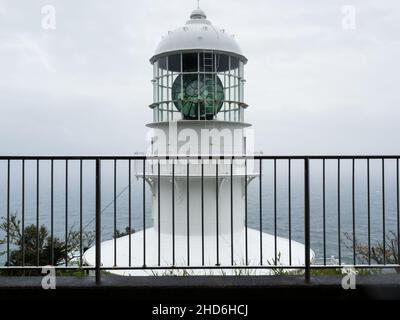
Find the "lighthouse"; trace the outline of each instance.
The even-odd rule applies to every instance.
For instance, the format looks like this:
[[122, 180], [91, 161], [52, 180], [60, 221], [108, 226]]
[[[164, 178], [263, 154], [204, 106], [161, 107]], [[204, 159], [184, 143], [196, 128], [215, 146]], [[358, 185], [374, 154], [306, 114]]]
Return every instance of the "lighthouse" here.
[[[163, 37], [150, 61], [153, 67], [153, 99], [149, 106], [153, 120], [146, 125], [150, 129], [147, 159], [136, 172], [136, 176], [150, 186], [152, 207], [152, 225], [129, 236], [102, 242], [102, 266], [113, 266], [118, 259], [118, 265], [127, 266], [129, 255], [132, 265], [150, 268], [187, 268], [196, 274], [205, 271], [196, 268], [226, 269], [225, 273], [234, 273], [232, 266], [260, 266], [267, 263], [289, 265], [289, 260], [295, 265], [304, 265], [304, 246], [297, 242], [274, 236], [248, 226], [249, 215], [247, 193], [248, 184], [260, 177], [253, 156], [253, 138], [249, 129], [252, 125], [245, 121], [245, 113], [249, 107], [246, 103], [244, 89], [246, 82], [244, 73], [247, 60], [234, 36], [227, 31], [212, 24], [203, 10], [196, 8], [184, 25], [168, 33]], [[141, 275], [152, 274], [147, 270], [118, 270], [110, 271], [124, 275]], [[85, 260], [93, 265], [96, 250], [92, 248], [85, 253]]]
[[[186, 265], [212, 265], [216, 266], [231, 263], [231, 259], [226, 260], [227, 249], [224, 245], [233, 241], [234, 248], [244, 243], [238, 239], [244, 229], [245, 221], [244, 217], [245, 207], [244, 195], [246, 185], [252, 178], [250, 172], [245, 178], [244, 161], [218, 160], [219, 156], [229, 157], [244, 155], [246, 151], [246, 140], [245, 129], [251, 126], [244, 121], [244, 113], [247, 106], [244, 100], [244, 67], [247, 61], [233, 35], [211, 23], [202, 9], [198, 8], [190, 14], [190, 18], [184, 26], [170, 32], [162, 39], [150, 61], [153, 65], [153, 103], [149, 106], [153, 112], [153, 122], [148, 125], [152, 130], [150, 155], [162, 158], [166, 156], [170, 159], [179, 156], [176, 161], [153, 160], [148, 163], [147, 176], [153, 195], [154, 230], [161, 233], [166, 238], [161, 243], [161, 251], [167, 255], [163, 258], [173, 264], [180, 262]], [[172, 262], [169, 245], [178, 245]], [[197, 156], [210, 157], [208, 161], [192, 159]], [[238, 257], [228, 249], [234, 261]], [[174, 243], [167, 241], [175, 237]]]

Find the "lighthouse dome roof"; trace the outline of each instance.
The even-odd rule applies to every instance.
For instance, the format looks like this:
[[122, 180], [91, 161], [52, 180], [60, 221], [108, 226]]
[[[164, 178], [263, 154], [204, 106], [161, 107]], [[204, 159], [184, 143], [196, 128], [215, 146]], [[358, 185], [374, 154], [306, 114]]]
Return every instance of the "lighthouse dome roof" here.
[[191, 12], [190, 18], [185, 25], [170, 32], [161, 40], [157, 47], [154, 55], [150, 61], [153, 62], [160, 56], [174, 52], [191, 51], [195, 51], [199, 50], [223, 52], [236, 55], [245, 62], [247, 61], [243, 54], [239, 44], [236, 40], [234, 35], [230, 34], [223, 29], [215, 27], [207, 18], [207, 16], [203, 10], [198, 8]]

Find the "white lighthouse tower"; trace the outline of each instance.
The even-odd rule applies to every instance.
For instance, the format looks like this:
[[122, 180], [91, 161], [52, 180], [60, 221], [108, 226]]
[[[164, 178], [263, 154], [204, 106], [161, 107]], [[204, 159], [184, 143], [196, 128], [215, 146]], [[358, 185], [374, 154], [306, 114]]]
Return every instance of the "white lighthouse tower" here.
[[[229, 265], [232, 261], [226, 253], [233, 254], [233, 259], [237, 260], [236, 253], [224, 246], [233, 239], [233, 248], [239, 248], [243, 241], [239, 241], [239, 235], [244, 229], [245, 221], [244, 217], [245, 207], [244, 190], [246, 182], [243, 163], [229, 161], [181, 159], [182, 156], [211, 156], [216, 158], [220, 156], [245, 155], [246, 149], [245, 128], [251, 125], [244, 123], [244, 111], [247, 106], [244, 101], [244, 66], [247, 61], [233, 36], [223, 30], [212, 25], [203, 11], [198, 8], [191, 13], [190, 18], [184, 26], [168, 33], [157, 47], [155, 55], [150, 60], [154, 67], [153, 83], [154, 89], [154, 98], [151, 107], [153, 111], [153, 122], [147, 126], [153, 129], [151, 155], [159, 157], [167, 156], [172, 159], [176, 154], [181, 157], [175, 161], [150, 161], [147, 176], [153, 192], [154, 230], [161, 233], [165, 240], [161, 242], [162, 259], [173, 264], [180, 263], [187, 265]], [[172, 262], [169, 245], [177, 245]], [[169, 242], [174, 237], [180, 241]]]
[[[245, 122], [245, 111], [247, 107], [244, 94], [244, 70], [247, 60], [233, 35], [211, 23], [202, 9], [196, 8], [185, 25], [167, 34], [159, 44], [154, 55], [150, 60], [153, 66], [153, 101], [150, 106], [154, 120], [146, 126], [152, 129], [150, 136], [151, 145], [148, 152], [149, 160], [137, 173], [137, 177], [150, 185], [152, 193], [153, 226], [117, 240], [117, 247], [113, 240], [102, 243], [102, 264], [113, 266], [116, 248], [120, 266], [128, 265], [129, 247], [131, 251], [131, 265], [151, 267], [188, 267], [220, 268], [229, 267], [227, 273], [232, 272], [232, 266], [258, 266], [262, 264], [275, 263], [274, 258], [279, 254], [279, 264], [289, 265], [289, 241], [248, 227], [247, 186], [258, 174], [252, 159], [252, 136], [248, 136], [248, 129], [251, 125]], [[304, 265], [304, 245], [291, 241], [291, 261], [293, 265]], [[113, 272], [127, 275], [148, 274], [148, 271], [126, 271], [116, 270]], [[94, 248], [85, 252], [85, 259], [91, 264], [94, 259]], [[192, 271], [200, 274], [205, 271]]]

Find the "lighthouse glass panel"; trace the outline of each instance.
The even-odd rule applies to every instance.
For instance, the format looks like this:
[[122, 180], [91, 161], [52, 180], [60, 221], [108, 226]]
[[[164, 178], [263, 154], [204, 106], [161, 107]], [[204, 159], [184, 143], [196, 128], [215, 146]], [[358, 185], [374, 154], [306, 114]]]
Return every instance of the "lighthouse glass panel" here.
[[239, 122], [244, 121], [244, 102], [243, 98], [244, 92], [244, 63], [239, 57], [211, 51], [195, 51], [164, 55], [155, 60], [154, 65], [153, 94], [154, 98], [151, 106], [153, 109], [155, 122], [182, 120], [218, 120]]

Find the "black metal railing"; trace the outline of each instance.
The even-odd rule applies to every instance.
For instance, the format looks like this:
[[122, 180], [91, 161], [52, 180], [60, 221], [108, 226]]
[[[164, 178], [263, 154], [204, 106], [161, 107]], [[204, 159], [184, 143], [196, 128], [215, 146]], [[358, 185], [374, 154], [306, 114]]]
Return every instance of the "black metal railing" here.
[[[93, 270], [99, 283], [102, 271], [191, 270], [250, 270], [274, 272], [281, 270], [304, 273], [305, 280], [309, 282], [312, 269], [339, 269], [349, 265], [355, 268], [387, 268], [400, 269], [399, 255], [400, 245], [399, 156], [201, 156], [155, 157], [149, 156], [103, 157], [50, 157], [0, 157], [0, 214], [3, 223], [0, 233], [3, 249], [0, 272], [38, 270], [45, 265], [52, 265], [59, 270]], [[177, 217], [177, 178], [181, 183], [181, 202], [185, 201], [184, 214]], [[112, 250], [108, 247], [107, 255], [112, 255], [112, 263], [105, 263], [102, 241], [112, 241]], [[215, 194], [215, 212], [208, 212], [210, 196], [207, 190], [211, 185]], [[171, 216], [171, 228], [165, 233], [163, 210]], [[86, 250], [94, 246], [94, 260], [85, 259]], [[128, 250], [127, 259], [120, 261], [122, 249]], [[241, 214], [235, 206], [238, 198], [243, 205]], [[127, 246], [118, 244], [121, 237], [127, 237]], [[243, 222], [243, 233], [238, 232], [234, 227]], [[94, 233], [90, 242], [86, 237], [87, 230]], [[170, 193], [170, 200], [164, 201], [166, 190]], [[123, 235], [117, 230], [124, 226], [127, 232]], [[140, 240], [136, 238], [134, 230], [141, 231]], [[151, 221], [154, 217], [156, 224], [151, 232]], [[177, 261], [178, 253], [186, 261]], [[149, 252], [149, 246], [153, 246], [156, 251]], [[192, 188], [200, 193], [193, 196]], [[195, 260], [194, 255], [200, 255], [200, 260]], [[165, 203], [173, 207], [166, 210]], [[206, 220], [211, 214], [213, 222]], [[146, 232], [157, 238], [152, 240]], [[77, 225], [76, 233], [70, 230]], [[223, 189], [223, 180], [228, 184]], [[243, 221], [235, 221], [239, 216]], [[213, 226], [210, 234], [209, 224]]]

